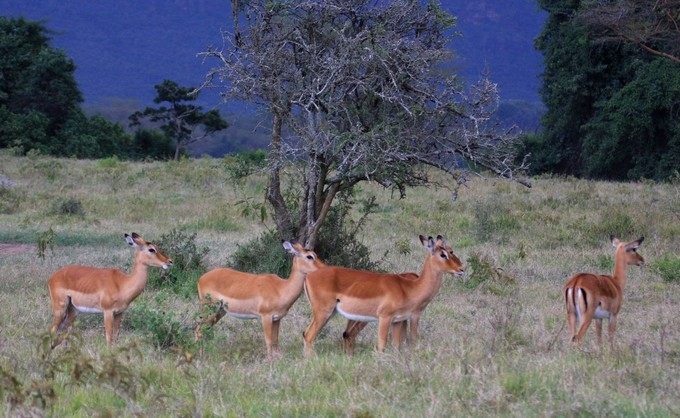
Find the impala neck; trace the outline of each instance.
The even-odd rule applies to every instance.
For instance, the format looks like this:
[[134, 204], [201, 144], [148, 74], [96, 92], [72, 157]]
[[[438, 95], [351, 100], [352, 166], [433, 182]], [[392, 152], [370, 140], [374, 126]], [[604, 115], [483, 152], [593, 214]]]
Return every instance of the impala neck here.
[[619, 285], [622, 290], [625, 287], [627, 279], [627, 267], [626, 259], [625, 248], [621, 247], [622, 248], [617, 248], [615, 258], [615, 265], [613, 277], [614, 279]]
[[435, 270], [431, 267], [430, 262], [432, 255], [429, 255], [425, 262], [421, 273], [416, 281], [416, 287], [423, 292], [424, 299], [431, 295], [437, 292], [443, 281], [443, 272]]
[[126, 276], [124, 280], [126, 284], [123, 288], [123, 294], [131, 300], [138, 296], [144, 289], [146, 285], [148, 276], [148, 266], [142, 260], [142, 253], [136, 250], [133, 269], [130, 275]]
[[284, 299], [297, 298], [302, 292], [304, 285], [304, 281], [307, 274], [298, 269], [294, 261], [292, 270], [284, 288]]

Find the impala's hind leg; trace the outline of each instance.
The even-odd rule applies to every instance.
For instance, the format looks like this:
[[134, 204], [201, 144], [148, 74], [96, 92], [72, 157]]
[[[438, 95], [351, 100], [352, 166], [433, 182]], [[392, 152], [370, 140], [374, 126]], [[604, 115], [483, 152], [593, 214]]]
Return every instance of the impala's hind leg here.
[[602, 319], [595, 319], [595, 330], [597, 341], [598, 348], [602, 346]]
[[367, 322], [363, 322], [351, 320], [348, 320], [346, 328], [343, 334], [343, 344], [345, 351], [346, 355], [350, 356], [353, 355], [353, 351], [354, 343], [359, 333], [365, 328], [368, 323]]
[[304, 332], [303, 334], [305, 355], [310, 356], [313, 352], [313, 343], [318, 333], [328, 321], [334, 312], [335, 307], [334, 305], [321, 311], [318, 309], [313, 311], [313, 320]]
[[217, 311], [213, 314], [209, 316], [198, 324], [195, 330], [195, 340], [196, 342], [200, 341], [202, 337], [201, 328], [205, 326], [211, 327], [218, 322], [221, 318], [225, 316], [227, 312], [222, 301], [219, 301]]
[[72, 324], [77, 312], [74, 306], [70, 302], [70, 298], [66, 298], [66, 300], [55, 303], [53, 301], [53, 315], [54, 317], [52, 326], [50, 330], [51, 336], [51, 347], [54, 348], [62, 342], [65, 337], [64, 333]]

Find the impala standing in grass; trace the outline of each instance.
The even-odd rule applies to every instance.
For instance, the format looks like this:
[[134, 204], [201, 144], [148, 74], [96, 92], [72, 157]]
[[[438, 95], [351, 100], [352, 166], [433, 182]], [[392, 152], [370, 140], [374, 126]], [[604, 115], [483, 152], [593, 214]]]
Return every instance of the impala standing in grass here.
[[417, 318], [422, 310], [433, 297], [435, 289], [439, 287], [444, 273], [452, 273], [456, 275], [462, 275], [464, 271], [460, 260], [447, 250], [445, 241], [440, 235], [436, 242], [432, 237], [426, 238], [421, 235], [420, 240], [422, 245], [427, 247], [428, 251], [421, 274], [416, 279], [398, 274], [387, 274], [356, 270], [339, 267], [327, 267], [309, 274], [305, 282], [305, 290], [313, 311], [313, 319], [303, 335], [306, 355], [313, 353], [313, 343], [318, 333], [336, 310], [348, 319], [363, 322], [378, 321], [378, 334], [377, 351], [383, 351], [386, 345], [389, 328], [393, 324], [416, 317], [415, 331], [417, 335]]
[[212, 270], [201, 276], [198, 282], [198, 291], [200, 300], [204, 303], [216, 302], [220, 304], [217, 312], [204, 320], [196, 329], [196, 340], [201, 339], [201, 326], [212, 326], [226, 314], [241, 319], [260, 319], [264, 330], [268, 357], [278, 354], [278, 340], [280, 321], [287, 313], [290, 308], [302, 293], [305, 277], [308, 273], [326, 266], [317, 257], [313, 251], [307, 250], [298, 243], [285, 241], [282, 246], [295, 257], [289, 279], [283, 279], [274, 274], [251, 274], [227, 268], [220, 268]]
[[[595, 319], [596, 331], [598, 345], [601, 345], [602, 323], [603, 318], [608, 318], [608, 336], [610, 347], [613, 346], [613, 338], [618, 314], [622, 305], [623, 293], [627, 277], [627, 265], [644, 266], [644, 258], [636, 252], [645, 237], [630, 242], [623, 242], [611, 235], [611, 242], [615, 249], [615, 264], [613, 276], [584, 273], [580, 273], [572, 277], [564, 287], [564, 294], [571, 340], [576, 345], [580, 344], [592, 320]], [[577, 319], [580, 324], [577, 332], [575, 327]]]
[[144, 241], [136, 232], [131, 235], [124, 234], [128, 244], [134, 248], [135, 252], [134, 264], [131, 275], [127, 275], [118, 269], [93, 267], [74, 265], [64, 267], [53, 274], [49, 280], [49, 291], [53, 309], [54, 319], [51, 329], [53, 349], [64, 340], [59, 335], [59, 331], [65, 331], [70, 327], [78, 312], [95, 313], [103, 313], [106, 333], [106, 341], [110, 346], [118, 337], [123, 313], [129, 305], [145, 288], [148, 276], [148, 266], [154, 266], [166, 269], [172, 265], [172, 261], [157, 249], [155, 245]]

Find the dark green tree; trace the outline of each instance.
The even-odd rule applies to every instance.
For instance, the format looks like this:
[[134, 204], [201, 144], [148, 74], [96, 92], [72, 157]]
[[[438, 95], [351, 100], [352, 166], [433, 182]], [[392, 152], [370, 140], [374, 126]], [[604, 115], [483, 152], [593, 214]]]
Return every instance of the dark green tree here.
[[194, 87], [180, 87], [176, 82], [169, 80], [164, 80], [162, 84], [154, 85], [158, 95], [152, 100], [158, 104], [165, 103], [169, 104], [158, 108], [147, 107], [142, 111], [136, 112], [130, 116], [130, 126], [140, 126], [144, 118], [153, 123], [160, 123], [160, 128], [166, 136], [175, 141], [175, 149], [174, 160], [178, 159], [182, 150], [188, 145], [204, 138], [210, 134], [225, 129], [229, 126], [216, 109], [204, 112], [202, 107], [187, 103], [197, 100], [197, 94]]
[[[547, 110], [542, 120], [543, 130], [540, 135], [528, 137], [524, 143], [531, 154], [533, 173], [548, 172], [586, 177], [624, 180], [644, 178], [667, 179], [680, 164], [677, 154], [680, 109], [680, 67], [672, 60], [651, 53], [632, 42], [603, 42], [598, 38], [599, 30], [582, 17], [590, 7], [595, 7], [597, 2], [573, 0], [540, 0], [538, 5], [549, 13], [543, 32], [536, 40], [536, 47], [543, 53], [545, 64], [541, 94]], [[657, 45], [658, 50], [671, 50], [661, 45]]]
[[[14, 124], [26, 122], [25, 131], [36, 128], [37, 111], [47, 119], [47, 124], [39, 123], [44, 132], [30, 134], [41, 138], [35, 145], [25, 137], [14, 135], [0, 137], [0, 146], [20, 146], [24, 152], [31, 148], [37, 148], [49, 152], [59, 145], [54, 143], [56, 133], [64, 126], [72, 111], [78, 108], [82, 98], [74, 77], [75, 64], [63, 51], [50, 47], [50, 32], [42, 22], [32, 21], [21, 18], [16, 19], [12, 18], [0, 17], [0, 108], [16, 116], [11, 118]], [[15, 129], [4, 127], [4, 131], [12, 131]]]

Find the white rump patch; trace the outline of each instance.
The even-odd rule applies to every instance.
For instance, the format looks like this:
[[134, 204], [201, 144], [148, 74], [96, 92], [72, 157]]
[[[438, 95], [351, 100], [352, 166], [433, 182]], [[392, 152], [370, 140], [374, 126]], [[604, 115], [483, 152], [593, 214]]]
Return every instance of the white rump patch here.
[[228, 311], [227, 310], [228, 315], [239, 319], [259, 319], [260, 317], [259, 315], [255, 314], [244, 314]]
[[73, 305], [78, 312], [89, 313], [102, 313], [102, 310], [98, 308], [82, 307], [81, 307], [74, 304]]

